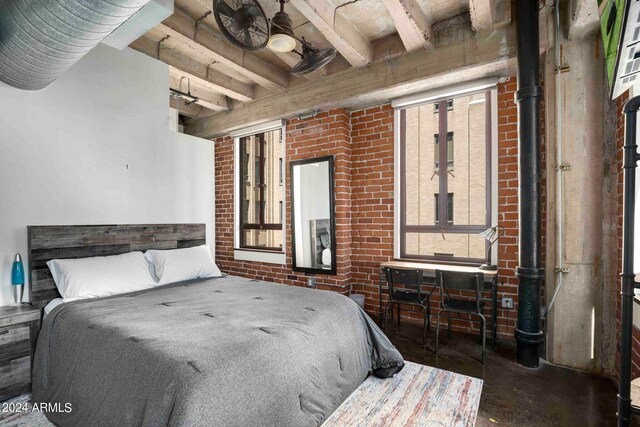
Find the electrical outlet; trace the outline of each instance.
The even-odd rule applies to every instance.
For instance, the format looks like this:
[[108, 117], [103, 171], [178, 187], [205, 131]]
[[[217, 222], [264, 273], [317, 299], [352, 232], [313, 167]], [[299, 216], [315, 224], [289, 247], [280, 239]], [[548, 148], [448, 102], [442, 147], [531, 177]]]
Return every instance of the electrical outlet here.
[[514, 307], [514, 302], [513, 298], [503, 297], [502, 300], [501, 304], [503, 309], [513, 309]]

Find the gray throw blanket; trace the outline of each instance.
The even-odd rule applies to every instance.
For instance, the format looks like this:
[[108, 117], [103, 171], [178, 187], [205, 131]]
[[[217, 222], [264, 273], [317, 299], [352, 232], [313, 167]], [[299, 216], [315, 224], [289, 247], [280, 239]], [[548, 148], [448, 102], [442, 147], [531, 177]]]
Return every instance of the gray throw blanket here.
[[[404, 366], [403, 358], [372, 320], [351, 300], [337, 293], [256, 281], [234, 276], [165, 286], [149, 290], [112, 297], [73, 302], [56, 307], [45, 319], [38, 339], [33, 375], [33, 402], [58, 403], [62, 411], [46, 413], [51, 422], [65, 426], [311, 426], [320, 425], [371, 373], [384, 377], [392, 376]], [[71, 403], [72, 411], [64, 413], [65, 403]]]

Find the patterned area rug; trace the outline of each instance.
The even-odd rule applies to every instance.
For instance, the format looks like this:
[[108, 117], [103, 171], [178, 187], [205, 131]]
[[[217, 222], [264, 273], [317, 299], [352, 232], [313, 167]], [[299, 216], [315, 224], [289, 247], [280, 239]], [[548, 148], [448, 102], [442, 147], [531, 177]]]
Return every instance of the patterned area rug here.
[[[370, 377], [335, 411], [323, 425], [323, 427], [365, 426], [474, 426], [482, 388], [482, 380], [406, 361], [405, 368], [391, 379], [387, 380]], [[41, 412], [32, 412], [29, 395], [23, 395], [0, 404], [0, 425], [4, 427], [49, 427], [53, 426]], [[16, 406], [24, 410], [18, 412], [6, 412]]]
[[390, 380], [379, 379], [371, 376], [353, 393], [342, 404], [324, 423], [322, 427], [361, 426], [474, 426], [479, 405], [483, 381], [478, 379], [435, 368], [409, 362], [406, 362], [405, 368]]

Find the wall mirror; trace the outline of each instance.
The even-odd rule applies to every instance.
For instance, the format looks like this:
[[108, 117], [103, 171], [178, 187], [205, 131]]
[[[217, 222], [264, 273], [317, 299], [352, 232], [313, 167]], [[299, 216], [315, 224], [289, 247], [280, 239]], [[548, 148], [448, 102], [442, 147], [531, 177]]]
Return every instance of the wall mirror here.
[[336, 258], [335, 225], [333, 156], [322, 157], [291, 162], [290, 167], [292, 207], [291, 213], [292, 229], [292, 252], [293, 270], [310, 273], [327, 274], [336, 274]]

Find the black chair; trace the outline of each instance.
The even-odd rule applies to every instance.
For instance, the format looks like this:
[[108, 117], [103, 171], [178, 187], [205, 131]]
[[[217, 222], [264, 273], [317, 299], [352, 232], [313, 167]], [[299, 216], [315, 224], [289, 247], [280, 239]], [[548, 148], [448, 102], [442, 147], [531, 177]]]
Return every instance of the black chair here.
[[[401, 304], [416, 306], [420, 307], [424, 312], [423, 346], [426, 342], [426, 335], [427, 331], [430, 327], [430, 320], [429, 293], [423, 291], [423, 271], [419, 270], [390, 268], [385, 268], [385, 277], [389, 287], [389, 299], [385, 308], [385, 313], [384, 328], [387, 329], [387, 324], [388, 310], [393, 308], [393, 304], [396, 304], [397, 310], [397, 318], [398, 326], [400, 326]], [[402, 285], [402, 287], [396, 287], [396, 285]]]
[[[435, 350], [436, 354], [438, 353], [440, 322], [440, 315], [445, 311], [448, 315], [448, 336], [450, 336], [451, 326], [451, 313], [465, 314], [477, 316], [481, 319], [482, 363], [485, 363], [486, 339], [486, 319], [483, 314], [484, 303], [481, 299], [481, 294], [484, 284], [484, 274], [480, 273], [452, 272], [448, 271], [436, 270], [436, 283], [439, 289], [440, 303], [440, 309], [437, 315], [437, 320]], [[473, 299], [461, 297], [453, 298], [449, 295], [449, 290], [470, 291], [475, 292]]]

